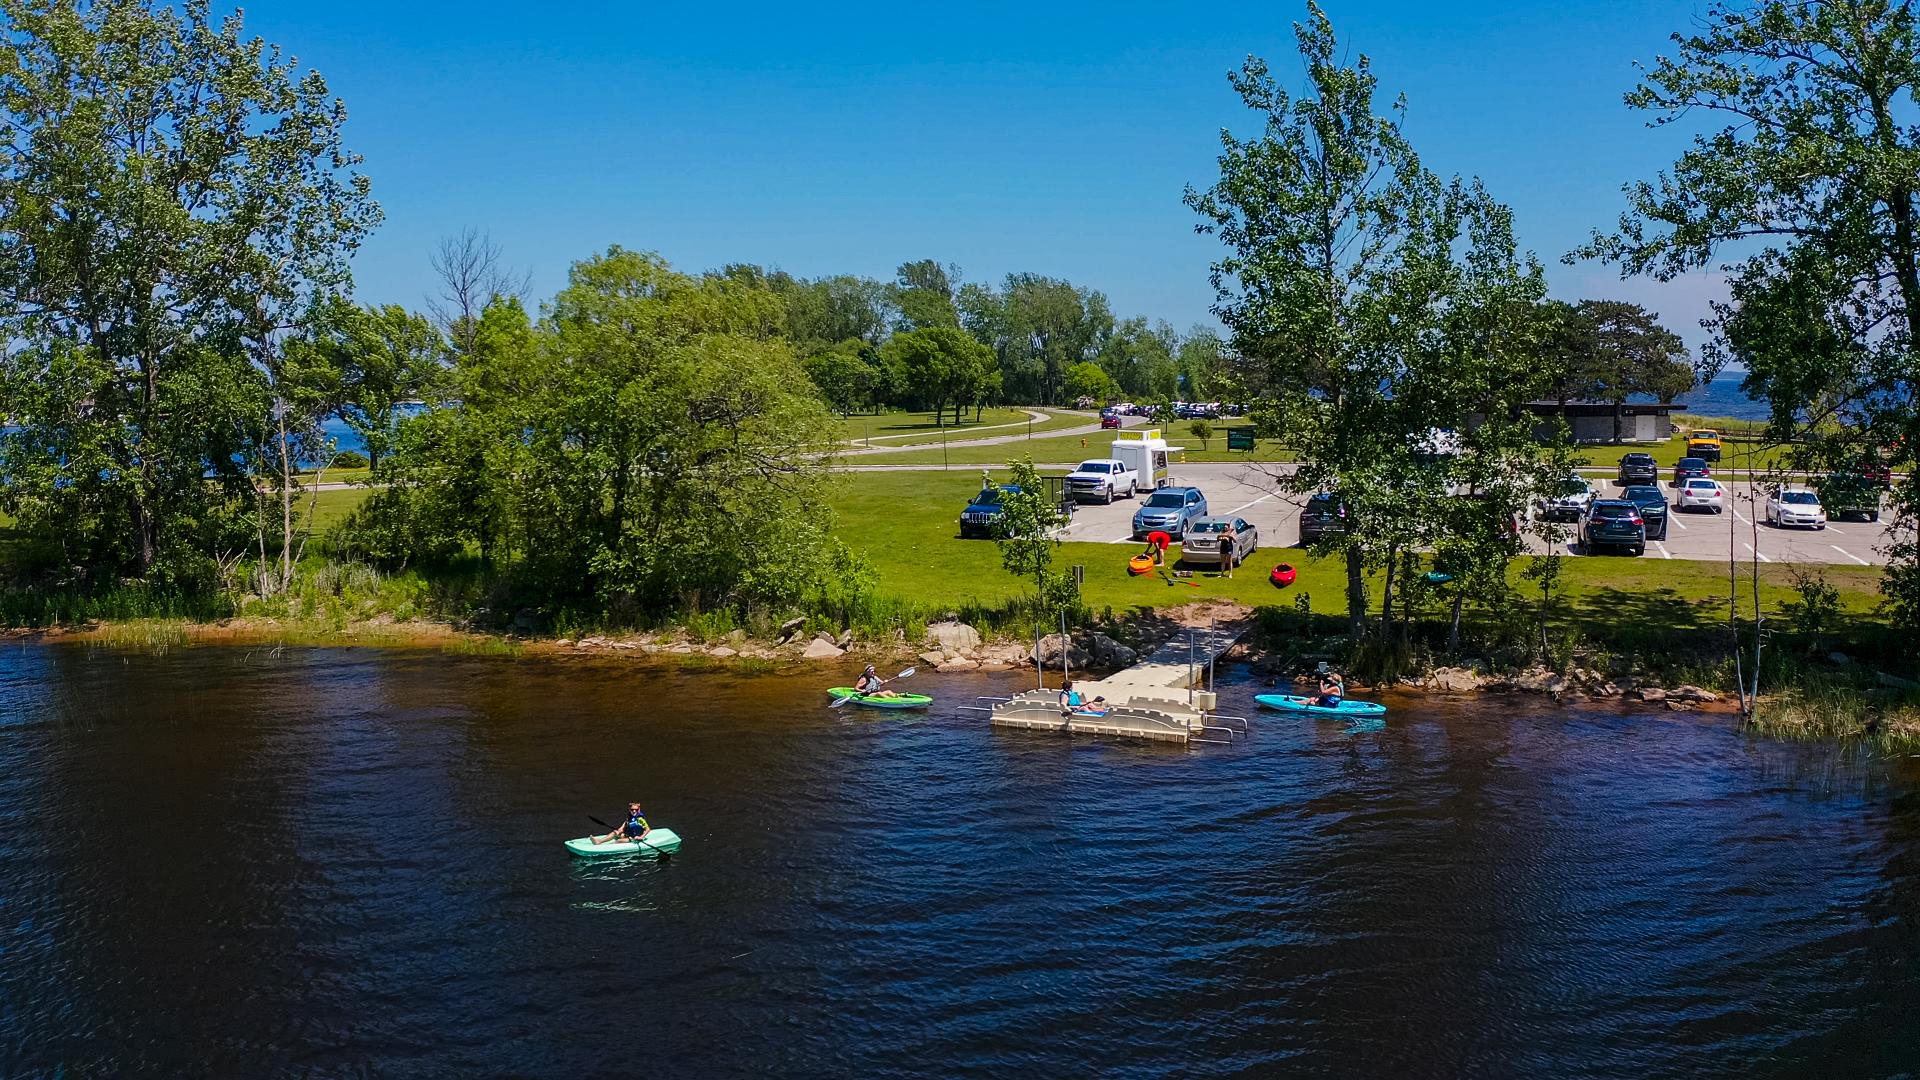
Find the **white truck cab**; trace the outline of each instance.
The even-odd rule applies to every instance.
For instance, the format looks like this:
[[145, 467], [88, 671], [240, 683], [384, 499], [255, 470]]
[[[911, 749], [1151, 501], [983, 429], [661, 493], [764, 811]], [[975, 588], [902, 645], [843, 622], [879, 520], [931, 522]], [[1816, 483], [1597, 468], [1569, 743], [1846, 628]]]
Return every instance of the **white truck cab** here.
[[1076, 501], [1093, 500], [1109, 504], [1117, 498], [1132, 498], [1139, 486], [1137, 473], [1119, 459], [1096, 459], [1083, 460], [1065, 479], [1068, 496]]

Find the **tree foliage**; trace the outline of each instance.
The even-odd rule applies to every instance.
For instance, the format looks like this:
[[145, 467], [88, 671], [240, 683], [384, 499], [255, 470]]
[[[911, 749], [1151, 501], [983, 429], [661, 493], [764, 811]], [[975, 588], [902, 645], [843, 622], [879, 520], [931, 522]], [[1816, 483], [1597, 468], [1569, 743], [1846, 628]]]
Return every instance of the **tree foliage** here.
[[[1652, 115], [1655, 127], [1706, 117], [1708, 125], [1659, 177], [1630, 184], [1619, 228], [1574, 254], [1615, 259], [1626, 274], [1648, 273], [1662, 280], [1717, 265], [1727, 278], [1732, 299], [1716, 307], [1713, 345], [1701, 365], [1708, 375], [1730, 360], [1748, 368], [1742, 389], [1772, 404], [1771, 438], [1803, 438], [1796, 451], [1799, 467], [1852, 465], [1863, 454], [1889, 447], [1895, 471], [1909, 475], [1920, 460], [1920, 414], [1912, 405], [1920, 327], [1920, 136], [1910, 116], [1920, 90], [1920, 41], [1911, 4], [1858, 0], [1818, 3], [1760, 0], [1751, 4], [1712, 3], [1691, 33], [1674, 35], [1676, 51], [1653, 62], [1626, 103]], [[1903, 625], [1920, 627], [1920, 547], [1896, 540], [1884, 586]], [[1920, 518], [1920, 488], [1905, 478], [1896, 486], [1897, 536], [1911, 537]]]
[[1538, 365], [1491, 328], [1522, 317], [1542, 291], [1539, 270], [1514, 252], [1509, 214], [1476, 184], [1442, 181], [1423, 166], [1402, 131], [1405, 101], [1395, 101], [1384, 116], [1374, 110], [1377, 81], [1365, 56], [1346, 67], [1330, 21], [1314, 4], [1295, 30], [1309, 92], [1295, 97], [1257, 56], [1229, 79], [1262, 128], [1246, 140], [1223, 131], [1219, 181], [1204, 191], [1189, 189], [1186, 200], [1227, 249], [1213, 267], [1217, 314], [1232, 332], [1237, 381], [1252, 395], [1256, 426], [1284, 434], [1305, 461], [1275, 480], [1296, 491], [1337, 490], [1351, 524], [1321, 543], [1346, 555], [1350, 631], [1362, 635], [1368, 602], [1365, 573], [1371, 567], [1386, 571], [1383, 614], [1391, 621], [1399, 555], [1434, 542], [1435, 504], [1449, 490], [1449, 469], [1423, 460], [1417, 448], [1426, 431], [1463, 425], [1472, 406], [1486, 407], [1492, 388], [1525, 389]]
[[198, 581], [267, 527], [246, 472], [259, 458], [287, 459], [307, 433], [282, 423], [290, 399], [305, 393], [279, 351], [285, 333], [301, 323], [312, 297], [346, 289], [346, 259], [381, 215], [340, 136], [345, 111], [316, 72], [301, 72], [275, 47], [244, 37], [238, 15], [216, 22], [203, 0], [175, 6], [71, 0], [3, 0], [4, 39], [0, 41], [0, 314], [8, 347], [0, 377], [13, 413], [0, 441], [5, 506], [31, 535], [66, 530], [59, 557], [90, 573]]
[[782, 335], [783, 303], [773, 291], [726, 276], [692, 277], [675, 272], [657, 256], [617, 249], [577, 264], [546, 318], [533, 327], [512, 303], [491, 308], [482, 319], [474, 356], [459, 359], [462, 405], [405, 421], [389, 488], [371, 500], [356, 526], [381, 553], [477, 547], [515, 586], [515, 601], [553, 609], [589, 608], [626, 619], [735, 603], [791, 601], [815, 584], [828, 553], [824, 455], [836, 437], [826, 411]]

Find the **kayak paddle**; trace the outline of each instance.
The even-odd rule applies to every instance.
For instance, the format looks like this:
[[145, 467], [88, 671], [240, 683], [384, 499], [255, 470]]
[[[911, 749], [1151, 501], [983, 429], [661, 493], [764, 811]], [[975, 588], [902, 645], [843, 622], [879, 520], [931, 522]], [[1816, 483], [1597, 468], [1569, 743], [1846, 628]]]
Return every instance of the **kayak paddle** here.
[[[655, 852], [663, 863], [671, 858], [671, 853], [662, 849], [646, 843], [644, 840], [632, 839], [632, 842]], [[616, 831], [612, 826], [592, 815], [587, 815], [589, 820], [607, 829], [611, 832]]]
[[[881, 681], [880, 686], [891, 682], [911, 677], [917, 673], [917, 668], [910, 666], [895, 676]], [[859, 693], [837, 698], [831, 703], [830, 708], [838, 708], [846, 704], [857, 696], [862, 697], [869, 696], [865, 693]]]

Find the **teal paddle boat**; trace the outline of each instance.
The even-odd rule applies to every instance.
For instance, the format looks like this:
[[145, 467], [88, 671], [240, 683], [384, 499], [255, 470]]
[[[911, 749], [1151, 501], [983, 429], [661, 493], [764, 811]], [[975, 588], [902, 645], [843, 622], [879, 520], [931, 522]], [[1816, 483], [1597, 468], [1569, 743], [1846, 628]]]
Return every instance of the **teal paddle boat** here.
[[1282, 711], [1305, 713], [1350, 719], [1383, 716], [1387, 711], [1386, 707], [1376, 703], [1345, 699], [1337, 706], [1330, 707], [1315, 704], [1312, 696], [1266, 694], [1256, 695], [1255, 700], [1261, 706]]
[[658, 827], [649, 830], [642, 841], [623, 839], [594, 844], [592, 835], [565, 841], [565, 846], [574, 855], [588, 857], [634, 854], [651, 857], [677, 852], [681, 844], [681, 838], [670, 829]]
[[826, 692], [837, 701], [844, 700], [851, 704], [874, 708], [893, 709], [915, 709], [930, 707], [935, 702], [931, 696], [907, 693], [865, 694], [851, 687], [832, 687]]

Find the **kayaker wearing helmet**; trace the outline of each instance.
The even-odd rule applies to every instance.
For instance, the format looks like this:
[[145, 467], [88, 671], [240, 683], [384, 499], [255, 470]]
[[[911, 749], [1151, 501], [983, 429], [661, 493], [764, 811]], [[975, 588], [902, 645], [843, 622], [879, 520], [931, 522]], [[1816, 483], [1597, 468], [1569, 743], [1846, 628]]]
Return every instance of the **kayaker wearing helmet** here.
[[640, 803], [636, 801], [629, 804], [628, 818], [624, 824], [606, 835], [592, 837], [592, 842], [597, 845], [618, 840], [628, 840], [636, 843], [641, 841], [650, 830], [642, 810]]
[[868, 697], [893, 697], [898, 695], [894, 691], [882, 689], [885, 681], [878, 676], [874, 665], [868, 664], [855, 683], [854, 690], [861, 695]]
[[1344, 679], [1338, 672], [1327, 671], [1320, 674], [1319, 693], [1313, 704], [1334, 709], [1340, 705], [1344, 694]]

